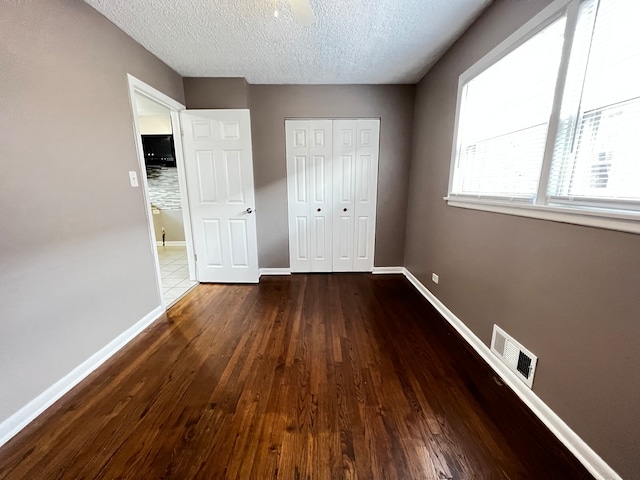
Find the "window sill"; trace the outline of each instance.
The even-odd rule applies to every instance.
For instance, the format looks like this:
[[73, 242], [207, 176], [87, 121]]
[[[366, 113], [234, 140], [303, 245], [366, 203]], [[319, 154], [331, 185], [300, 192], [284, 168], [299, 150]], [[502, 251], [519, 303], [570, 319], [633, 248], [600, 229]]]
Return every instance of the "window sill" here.
[[499, 213], [546, 220], [625, 232], [630, 233], [640, 234], [640, 215], [629, 213], [614, 213], [594, 210], [590, 211], [572, 209], [553, 206], [523, 205], [504, 204], [497, 202], [478, 201], [474, 200], [444, 197], [449, 206]]

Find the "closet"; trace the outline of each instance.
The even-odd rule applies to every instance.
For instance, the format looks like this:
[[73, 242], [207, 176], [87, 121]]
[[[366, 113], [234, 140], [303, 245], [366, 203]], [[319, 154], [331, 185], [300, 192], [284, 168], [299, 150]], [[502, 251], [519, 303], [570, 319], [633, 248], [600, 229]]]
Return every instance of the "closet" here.
[[291, 272], [326, 272], [373, 271], [374, 255], [380, 119], [326, 119], [294, 120], [285, 121], [290, 260]]

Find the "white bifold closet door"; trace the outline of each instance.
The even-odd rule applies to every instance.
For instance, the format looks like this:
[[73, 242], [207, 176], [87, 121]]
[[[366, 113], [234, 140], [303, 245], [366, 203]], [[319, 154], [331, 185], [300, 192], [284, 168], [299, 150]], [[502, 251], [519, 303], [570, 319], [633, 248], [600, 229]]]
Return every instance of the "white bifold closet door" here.
[[332, 224], [331, 213], [332, 195], [331, 184], [332, 126], [331, 120], [311, 120], [309, 121], [286, 121], [287, 157], [287, 175], [289, 219], [290, 264], [293, 272], [332, 272]]
[[379, 144], [379, 119], [364, 119], [360, 120], [333, 120], [334, 139], [333, 144], [333, 197], [334, 201], [333, 230], [333, 271], [372, 271], [374, 264], [375, 227], [376, 211]]
[[360, 119], [356, 120], [286, 120], [287, 175], [289, 214], [290, 265], [292, 272], [372, 271], [374, 259], [375, 229], [380, 124], [378, 119]]

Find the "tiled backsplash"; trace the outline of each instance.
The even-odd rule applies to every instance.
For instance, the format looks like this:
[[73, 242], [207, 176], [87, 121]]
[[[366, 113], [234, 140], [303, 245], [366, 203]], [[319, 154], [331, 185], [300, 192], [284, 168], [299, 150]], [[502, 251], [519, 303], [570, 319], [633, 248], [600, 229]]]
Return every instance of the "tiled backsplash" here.
[[158, 209], [175, 210], [181, 208], [180, 194], [177, 168], [151, 165], [147, 165], [146, 168], [150, 199], [152, 205]]

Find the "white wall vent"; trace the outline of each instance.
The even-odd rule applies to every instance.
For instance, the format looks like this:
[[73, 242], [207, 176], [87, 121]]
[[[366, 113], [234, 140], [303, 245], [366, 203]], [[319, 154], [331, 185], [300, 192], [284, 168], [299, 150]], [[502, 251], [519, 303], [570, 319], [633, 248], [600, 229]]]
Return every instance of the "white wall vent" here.
[[532, 388], [534, 374], [537, 362], [537, 357], [530, 352], [498, 326], [494, 325], [491, 344], [491, 351], [530, 388]]

